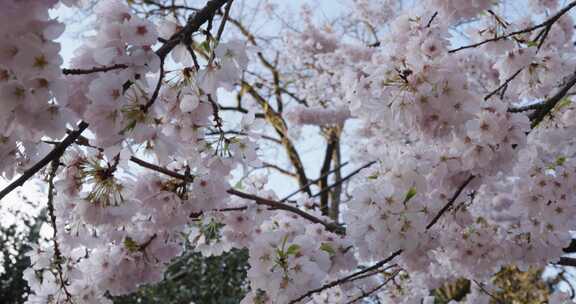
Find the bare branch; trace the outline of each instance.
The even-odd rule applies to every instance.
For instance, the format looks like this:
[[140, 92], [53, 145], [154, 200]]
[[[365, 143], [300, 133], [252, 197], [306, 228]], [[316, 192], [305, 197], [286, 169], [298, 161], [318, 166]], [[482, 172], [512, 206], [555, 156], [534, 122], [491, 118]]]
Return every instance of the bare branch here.
[[402, 270], [400, 269], [391, 274], [385, 281], [380, 284], [369, 291], [367, 292], [363, 292], [362, 295], [361, 295], [354, 299], [346, 303], [347, 304], [352, 304], [373, 294], [383, 287], [389, 282], [395, 278]]
[[457, 190], [449, 201], [436, 215], [426, 227], [426, 230], [430, 229], [440, 218], [445, 212], [447, 212], [454, 203], [459, 196], [470, 182], [476, 177], [472, 175], [457, 189]]
[[541, 105], [535, 112], [530, 115], [531, 123], [531, 127], [534, 128], [551, 112], [554, 108], [566, 95], [573, 86], [576, 85], [576, 71], [569, 79], [566, 83], [562, 89], [549, 99], [543, 103]]
[[504, 94], [504, 93], [510, 82], [514, 79], [522, 72], [523, 68], [519, 69], [519, 70], [506, 80], [496, 89], [484, 97], [485, 102], [486, 101], [490, 99], [493, 96], [499, 93], [500, 92], [501, 99], [503, 98]]
[[24, 183], [52, 161], [60, 158], [67, 148], [74, 143], [84, 130], [88, 127], [88, 123], [81, 121], [78, 126], [78, 130], [72, 132], [62, 141], [58, 144], [43, 158], [26, 171], [17, 179], [4, 188], [0, 193], [0, 200], [13, 190], [23, 185]]
[[135, 163], [145, 168], [161, 173], [174, 178], [184, 180], [189, 182], [193, 182], [194, 178], [193, 176], [181, 174], [177, 172], [152, 164], [134, 156], [130, 156], [130, 161]]
[[537, 25], [520, 30], [507, 34], [493, 38], [489, 39], [476, 43], [464, 46], [454, 49], [447, 51], [450, 53], [454, 53], [465, 49], [474, 48], [488, 43], [497, 41], [509, 38], [516, 35], [527, 33], [531, 32], [538, 29], [543, 28], [542, 32], [539, 34], [537, 39], [541, 39], [539, 47], [546, 37], [548, 32], [553, 24], [561, 17], [569, 11], [576, 6], [576, 1], [573, 1], [564, 8], [554, 15], [548, 19]]
[[291, 205], [284, 204], [284, 203], [260, 197], [233, 189], [230, 189], [226, 191], [232, 195], [236, 196], [256, 202], [257, 204], [264, 205], [271, 207], [275, 209], [288, 211], [296, 214], [312, 222], [317, 223], [322, 225], [329, 231], [340, 234], [344, 234], [343, 227], [342, 227], [335, 223], [330, 223], [323, 220], [296, 207]]
[[380, 261], [373, 265], [356, 272], [337, 280], [333, 281], [318, 288], [309, 291], [303, 295], [292, 301], [288, 304], [293, 304], [301, 301], [314, 294], [333, 287], [341, 284], [345, 283], [350, 280], [365, 273], [373, 271], [383, 266], [392, 260], [403, 252], [403, 250], [398, 250], [391, 255], [385, 259]]
[[95, 67], [88, 69], [65, 69], [67, 68], [62, 69], [62, 73], [65, 75], [83, 75], [95, 73], [100, 72], [107, 72], [109, 71], [128, 68], [129, 66], [125, 64], [114, 64], [116, 65], [106, 66]]
[[176, 33], [161, 47], [155, 52], [160, 58], [164, 58], [180, 43], [186, 39], [186, 37], [189, 37], [200, 28], [203, 24], [212, 19], [215, 14], [222, 6], [228, 2], [228, 0], [209, 0], [205, 7], [195, 12], [189, 19], [187, 23], [182, 30]]

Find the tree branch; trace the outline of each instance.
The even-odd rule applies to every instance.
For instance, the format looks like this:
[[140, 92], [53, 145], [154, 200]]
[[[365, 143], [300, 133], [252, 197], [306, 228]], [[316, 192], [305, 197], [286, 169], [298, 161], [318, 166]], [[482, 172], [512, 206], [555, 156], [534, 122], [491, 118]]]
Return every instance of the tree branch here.
[[62, 69], [62, 73], [65, 75], [83, 75], [100, 72], [106, 72], [119, 69], [125, 69], [129, 67], [128, 65], [124, 64], [114, 64], [116, 65], [106, 66], [95, 67], [88, 69], [65, 69], [67, 68]]
[[476, 177], [472, 175], [457, 189], [457, 190], [449, 201], [436, 215], [430, 222], [426, 227], [426, 230], [429, 230], [441, 217], [445, 212], [447, 212], [454, 203], [459, 196], [470, 182]]
[[371, 290], [367, 292], [363, 292], [362, 295], [361, 295], [354, 299], [346, 303], [347, 304], [352, 304], [373, 294], [377, 291], [383, 287], [389, 282], [395, 278], [402, 270], [400, 269], [391, 274], [386, 280]]
[[529, 116], [531, 121], [531, 127], [534, 128], [547, 116], [562, 99], [566, 96], [569, 91], [576, 83], [576, 71], [569, 79], [562, 89], [549, 99], [541, 104], [536, 110], [536, 111]]
[[296, 207], [291, 205], [289, 205], [276, 201], [260, 197], [233, 189], [229, 189], [226, 193], [256, 202], [257, 204], [264, 205], [271, 207], [275, 209], [288, 211], [296, 214], [312, 222], [317, 223], [322, 225], [329, 231], [340, 234], [344, 233], [343, 228], [339, 225], [335, 223], [330, 223], [323, 220]]
[[333, 287], [344, 283], [356, 277], [365, 273], [370, 272], [379, 268], [389, 262], [397, 256], [401, 254], [404, 250], [398, 250], [388, 257], [371, 266], [356, 272], [337, 280], [333, 281], [318, 288], [309, 291], [303, 295], [294, 300], [290, 301], [289, 304], [293, 304], [299, 302], [304, 299], [314, 294]]
[[520, 34], [528, 33], [541, 28], [544, 28], [540, 34], [538, 35], [537, 39], [542, 39], [540, 44], [538, 48], [539, 48], [551, 27], [557, 20], [569, 11], [576, 6], [576, 1], [573, 1], [564, 8], [554, 15], [548, 19], [537, 25], [527, 28], [513, 32], [508, 34], [489, 39], [476, 43], [464, 46], [454, 49], [448, 51], [448, 53], [454, 53], [465, 49], [478, 47], [487, 43], [498, 41], [504, 39]]
[[4, 188], [0, 193], [0, 200], [13, 190], [23, 185], [24, 183], [52, 161], [60, 158], [67, 148], [74, 143], [84, 130], [88, 127], [88, 123], [81, 121], [78, 126], [78, 130], [73, 131], [62, 141], [58, 144], [43, 158], [26, 171], [17, 179]]
[[170, 37], [166, 43], [155, 52], [160, 58], [164, 58], [180, 43], [189, 37], [201, 27], [205, 23], [213, 18], [215, 14], [222, 6], [228, 2], [228, 0], [209, 0], [205, 6], [205, 7], [195, 12], [188, 20], [184, 28]]
[[130, 156], [130, 161], [135, 163], [145, 168], [161, 173], [174, 178], [179, 179], [190, 182], [193, 182], [194, 178], [193, 176], [181, 174], [177, 172], [161, 167], [145, 161], [141, 159], [134, 156]]

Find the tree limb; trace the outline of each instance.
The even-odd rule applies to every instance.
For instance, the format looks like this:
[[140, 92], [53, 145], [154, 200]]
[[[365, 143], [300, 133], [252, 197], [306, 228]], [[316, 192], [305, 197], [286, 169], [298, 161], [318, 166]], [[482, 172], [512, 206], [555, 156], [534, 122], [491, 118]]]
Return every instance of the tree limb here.
[[67, 148], [74, 143], [84, 130], [88, 127], [88, 123], [81, 121], [78, 126], [78, 130], [73, 131], [68, 134], [66, 138], [58, 144], [43, 158], [26, 171], [17, 179], [4, 188], [0, 193], [0, 200], [13, 190], [23, 185], [24, 183], [52, 161], [60, 158]]

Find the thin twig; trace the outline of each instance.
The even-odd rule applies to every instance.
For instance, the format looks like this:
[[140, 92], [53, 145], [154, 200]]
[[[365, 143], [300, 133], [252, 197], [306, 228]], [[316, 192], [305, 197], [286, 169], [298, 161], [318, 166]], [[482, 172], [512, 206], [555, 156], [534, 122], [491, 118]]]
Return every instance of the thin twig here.
[[361, 295], [354, 299], [346, 303], [347, 304], [352, 304], [373, 294], [377, 291], [383, 287], [389, 282], [395, 278], [402, 270], [400, 269], [391, 274], [389, 278], [388, 278], [383, 282], [371, 290], [367, 292], [363, 291], [362, 295]]
[[65, 75], [83, 75], [100, 72], [106, 72], [119, 69], [125, 69], [129, 67], [128, 65], [124, 64], [114, 64], [116, 65], [106, 66], [95, 67], [88, 69], [65, 69], [67, 68], [62, 69], [62, 73]]
[[176, 33], [161, 47], [155, 52], [160, 58], [164, 58], [179, 44], [187, 37], [189, 37], [200, 28], [203, 24], [212, 19], [215, 14], [222, 6], [228, 2], [228, 0], [209, 0], [203, 9], [196, 11], [194, 15], [190, 17], [186, 25], [180, 31]]
[[142, 110], [145, 114], [146, 113], [154, 103], [158, 97], [161, 86], [165, 75], [164, 64], [164, 58], [160, 58], [160, 66], [159, 77], [155, 88], [152, 95], [146, 104], [142, 106]]
[[293, 196], [300, 192], [304, 190], [304, 187], [308, 187], [312, 185], [317, 183], [320, 179], [333, 173], [345, 166], [350, 162], [345, 162], [330, 171], [325, 174], [327, 175], [323, 175], [318, 178], [314, 180], [309, 181], [307, 184], [291, 193], [285, 197], [281, 200], [279, 201], [283, 202], [286, 201]]
[[215, 38], [215, 46], [211, 53], [211, 54], [210, 58], [207, 65], [211, 65], [215, 57], [215, 51], [216, 47], [220, 42], [225, 26], [226, 22], [228, 21], [230, 9], [233, 2], [233, 0], [229, 0], [226, 5], [224, 15], [219, 27], [217, 34]]
[[436, 215], [426, 227], [426, 230], [430, 229], [440, 218], [445, 212], [447, 212], [454, 203], [459, 196], [470, 182], [476, 177], [472, 175], [457, 189], [457, 190], [449, 201]]
[[145, 168], [161, 173], [174, 178], [192, 182], [194, 181], [194, 176], [182, 174], [148, 162], [134, 156], [130, 156], [130, 161], [135, 163]]
[[428, 28], [430, 28], [432, 24], [432, 23], [437, 16], [438, 15], [438, 11], [435, 11], [434, 13], [429, 20], [426, 26]]
[[341, 184], [352, 177], [357, 174], [362, 170], [371, 166], [376, 163], [376, 161], [372, 161], [357, 169], [340, 180], [325, 188], [312, 196], [312, 197], [316, 197], [323, 194], [325, 192], [329, 191], [333, 188]]
[[258, 204], [268, 206], [276, 209], [288, 211], [296, 214], [312, 222], [317, 223], [322, 225], [329, 231], [334, 232], [340, 234], [344, 233], [343, 227], [335, 223], [327, 222], [294, 206], [285, 204], [281, 202], [276, 201], [265, 198], [259, 197], [255, 195], [246, 193], [233, 189], [229, 189], [226, 193], [256, 202]]
[[57, 238], [58, 231], [57, 228], [54, 204], [54, 179], [56, 175], [58, 168], [60, 164], [60, 159], [59, 157], [51, 161], [51, 166], [48, 178], [48, 196], [47, 207], [53, 232], [52, 238], [54, 249], [54, 254], [55, 264], [58, 275], [59, 282], [62, 289], [63, 289], [69, 303], [71, 303], [72, 296], [68, 290], [66, 286], [66, 282], [64, 278], [62, 266], [63, 259], [62, 254], [60, 250]]
[[[528, 33], [541, 28], [544, 28], [544, 31], [549, 31], [550, 27], [561, 17], [569, 11], [576, 6], [576, 1], [573, 1], [564, 8], [554, 15], [548, 19], [537, 25], [510, 33], [505, 35], [499, 36], [476, 43], [464, 46], [454, 49], [447, 51], [450, 53], [454, 53], [465, 49], [478, 47], [487, 43], [498, 41], [504, 39], [520, 34]], [[538, 37], [541, 41], [539, 47], [544, 39], [541, 39], [546, 37], [547, 33], [541, 32]]]
[[391, 255], [385, 259], [380, 261], [373, 265], [356, 272], [337, 280], [333, 281], [318, 288], [311, 290], [299, 297], [289, 302], [289, 304], [293, 304], [299, 302], [304, 299], [314, 294], [333, 287], [344, 283], [352, 279], [365, 273], [367, 273], [377, 269], [381, 267], [392, 260], [403, 252], [403, 250], [398, 250]]
[[510, 82], [514, 79], [521, 73], [524, 68], [521, 68], [510, 77], [506, 80], [496, 89], [489, 94], [484, 97], [485, 102], [486, 101], [490, 99], [493, 96], [502, 90], [501, 99], [503, 98], [505, 90], [508, 86]]
[[570, 78], [561, 90], [559, 91], [553, 96], [545, 102], [544, 102], [540, 108], [536, 109], [536, 111], [530, 115], [531, 127], [534, 128], [551, 112], [554, 108], [566, 95], [573, 86], [576, 85], [576, 71]]

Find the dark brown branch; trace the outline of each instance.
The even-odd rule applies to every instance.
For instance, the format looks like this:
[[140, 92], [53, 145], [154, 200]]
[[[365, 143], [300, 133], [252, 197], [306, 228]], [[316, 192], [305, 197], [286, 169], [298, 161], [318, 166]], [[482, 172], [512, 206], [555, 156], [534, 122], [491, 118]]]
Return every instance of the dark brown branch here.
[[434, 13], [429, 20], [426, 26], [428, 28], [430, 28], [432, 24], [432, 23], [437, 16], [438, 15], [438, 11], [435, 11]]
[[[215, 40], [217, 44], [219, 44], [225, 27], [227, 21], [228, 21], [230, 9], [233, 2], [233, 0], [228, 0], [227, 4], [226, 5], [224, 15], [219, 27]], [[214, 49], [209, 60], [209, 65], [212, 63], [215, 57], [215, 51], [214, 53], [215, 47]]]
[[329, 231], [340, 234], [344, 233], [343, 228], [335, 223], [330, 223], [323, 220], [296, 207], [291, 205], [284, 204], [284, 203], [260, 197], [233, 189], [226, 190], [229, 194], [253, 201], [258, 204], [268, 206], [275, 209], [288, 211], [298, 215], [314, 223], [317, 223], [322, 225]]
[[333, 281], [318, 288], [309, 291], [296, 299], [288, 303], [293, 304], [301, 301], [314, 294], [333, 287], [341, 284], [345, 283], [350, 280], [365, 273], [373, 271], [383, 266], [399, 255], [404, 251], [402, 250], [398, 250], [388, 257], [369, 267], [363, 269], [354, 273], [337, 280]]
[[484, 97], [485, 102], [486, 101], [490, 99], [493, 96], [501, 92], [501, 99], [503, 98], [504, 94], [504, 93], [510, 82], [514, 79], [522, 72], [523, 68], [520, 69], [510, 77], [503, 82], [500, 86], [489, 94]]
[[181, 174], [177, 172], [152, 164], [134, 156], [130, 156], [130, 161], [135, 163], [145, 168], [161, 173], [174, 178], [184, 180], [189, 182], [193, 182], [194, 178], [193, 176]]
[[398, 270], [393, 273], [383, 282], [369, 291], [368, 292], [364, 292], [359, 296], [352, 300], [346, 303], [347, 304], [351, 304], [370, 296], [386, 285], [389, 282], [395, 278], [402, 270]]
[[534, 128], [551, 112], [554, 108], [566, 95], [573, 86], [576, 85], [576, 71], [569, 79], [561, 90], [559, 91], [553, 96], [542, 104], [535, 112], [530, 115], [531, 127]]
[[426, 230], [430, 229], [441, 217], [444, 213], [448, 211], [466, 187], [466, 186], [476, 177], [472, 175], [460, 186], [449, 201], [436, 215], [426, 227]]
[[576, 239], [572, 239], [570, 243], [567, 247], [563, 249], [563, 252], [568, 253], [576, 253]]
[[[343, 228], [335, 223], [330, 223], [323, 220], [296, 207], [272, 200], [260, 197], [233, 189], [228, 189], [226, 193], [256, 202], [258, 204], [267, 206], [275, 209], [288, 211], [299, 215], [312, 222], [321, 224], [326, 227], [327, 230], [337, 233], [344, 233]], [[171, 177], [183, 180], [193, 181], [193, 176], [188, 176], [147, 162], [136, 157], [132, 156], [129, 160], [141, 166], [157, 172], [162, 173]]]
[[155, 52], [160, 58], [164, 58], [179, 44], [186, 39], [188, 39], [194, 32], [198, 31], [201, 26], [205, 23], [213, 18], [215, 14], [222, 6], [228, 2], [228, 0], [211, 0], [207, 2], [205, 7], [195, 12], [189, 19], [186, 25], [180, 31], [176, 33], [161, 47]]
[[576, 267], [576, 258], [565, 257], [561, 257], [559, 261], [556, 263], [555, 263], [556, 265], [565, 266]]
[[487, 43], [493, 42], [505, 39], [517, 35], [531, 32], [538, 29], [543, 28], [543, 31], [539, 34], [537, 39], [541, 39], [539, 46], [540, 47], [548, 32], [553, 24], [561, 17], [569, 11], [576, 6], [576, 1], [573, 1], [564, 8], [554, 15], [548, 19], [537, 25], [527, 28], [510, 33], [505, 35], [499, 36], [476, 43], [464, 46], [454, 49], [447, 51], [450, 53], [454, 53], [465, 49], [474, 48], [483, 45]]
[[277, 106], [277, 110], [279, 113], [283, 112], [283, 103], [282, 92], [280, 84], [280, 78], [279, 73], [276, 67], [271, 63], [267, 60], [261, 52], [258, 52], [258, 56], [260, 60], [265, 67], [270, 70], [271, 73], [273, 78], [274, 90]]
[[129, 67], [128, 65], [124, 64], [114, 64], [116, 65], [106, 66], [95, 67], [88, 69], [65, 69], [67, 68], [62, 69], [62, 73], [65, 75], [83, 75], [95, 73], [100, 72], [106, 72], [119, 69], [125, 69]]
[[148, 111], [158, 97], [162, 84], [165, 75], [164, 64], [164, 58], [160, 58], [160, 68], [159, 77], [155, 88], [152, 95], [146, 104], [142, 106], [142, 110], [144, 113], [148, 112]]
[[537, 103], [520, 107], [513, 108], [509, 108], [508, 111], [508, 112], [513, 113], [519, 113], [534, 110], [541, 108], [543, 104], [543, 102], [539, 103]]
[[0, 200], [13, 190], [23, 185], [24, 183], [52, 161], [60, 158], [67, 148], [74, 143], [84, 130], [88, 127], [88, 123], [81, 121], [78, 126], [78, 130], [72, 132], [62, 141], [58, 144], [43, 158], [26, 171], [17, 179], [4, 188], [0, 193]]

